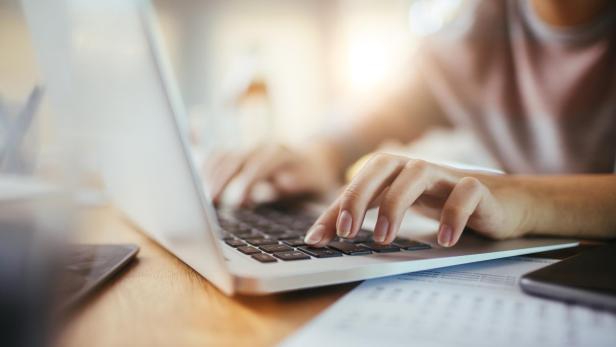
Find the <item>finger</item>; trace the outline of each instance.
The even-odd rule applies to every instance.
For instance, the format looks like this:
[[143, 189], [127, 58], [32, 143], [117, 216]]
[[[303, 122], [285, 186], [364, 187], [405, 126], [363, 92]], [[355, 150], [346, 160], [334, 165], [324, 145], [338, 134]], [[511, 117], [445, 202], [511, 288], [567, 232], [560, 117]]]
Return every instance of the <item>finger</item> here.
[[258, 181], [252, 188], [250, 194], [250, 200], [256, 204], [264, 204], [273, 202], [279, 199], [279, 191], [277, 187], [271, 182], [267, 181]]
[[400, 171], [406, 159], [391, 155], [381, 155], [375, 156], [362, 168], [343, 192], [340, 199], [340, 210], [336, 225], [338, 236], [348, 238], [354, 237], [358, 232], [363, 222], [366, 211], [369, 205], [386, 187], [390, 185]]
[[301, 193], [310, 189], [310, 187], [306, 179], [301, 178], [302, 173], [295, 170], [287, 169], [283, 169], [274, 173], [270, 180], [281, 194], [286, 195]]
[[336, 231], [336, 222], [340, 207], [340, 199], [337, 199], [333, 204], [329, 206], [325, 212], [321, 215], [307, 233], [304, 241], [307, 244], [316, 247], [323, 247], [335, 237]]
[[203, 171], [207, 179], [212, 179], [217, 168], [222, 164], [224, 160], [229, 154], [228, 152], [215, 151], [211, 151], [206, 154], [206, 158], [203, 167]]
[[489, 193], [487, 189], [478, 179], [471, 177], [464, 177], [455, 185], [444, 205], [442, 210], [439, 230], [437, 238], [439, 245], [446, 247], [451, 247], [457, 243], [469, 219], [485, 196]]
[[377, 242], [387, 244], [391, 243], [397, 234], [404, 216], [409, 207], [422, 195], [427, 188], [431, 180], [436, 179], [433, 174], [429, 164], [420, 160], [409, 160], [400, 173], [393, 182], [384, 197], [379, 207], [379, 215], [375, 226], [373, 238]]
[[237, 178], [240, 183], [240, 200], [244, 204], [249, 203], [251, 199], [251, 192], [256, 183], [265, 180], [270, 176], [285, 162], [286, 162], [287, 156], [276, 147], [271, 147], [257, 152], [248, 159]]
[[212, 198], [215, 203], [219, 202], [222, 194], [225, 190], [230, 182], [240, 171], [248, 154], [226, 154], [223, 159], [216, 160], [218, 165], [209, 169], [211, 173], [210, 182], [210, 190]]

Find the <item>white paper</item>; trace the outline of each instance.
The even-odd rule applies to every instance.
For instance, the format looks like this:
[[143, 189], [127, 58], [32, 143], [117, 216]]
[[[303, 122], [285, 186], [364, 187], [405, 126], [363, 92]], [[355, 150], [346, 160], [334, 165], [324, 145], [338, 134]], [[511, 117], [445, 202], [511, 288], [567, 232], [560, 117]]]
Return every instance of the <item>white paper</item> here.
[[534, 297], [523, 293], [517, 284], [521, 275], [550, 264], [555, 260], [524, 257], [510, 258], [425, 271], [380, 279], [366, 281], [357, 287], [310, 323], [298, 333], [282, 343], [283, 347], [310, 346], [326, 347], [333, 346], [505, 346], [616, 346], [616, 314]]

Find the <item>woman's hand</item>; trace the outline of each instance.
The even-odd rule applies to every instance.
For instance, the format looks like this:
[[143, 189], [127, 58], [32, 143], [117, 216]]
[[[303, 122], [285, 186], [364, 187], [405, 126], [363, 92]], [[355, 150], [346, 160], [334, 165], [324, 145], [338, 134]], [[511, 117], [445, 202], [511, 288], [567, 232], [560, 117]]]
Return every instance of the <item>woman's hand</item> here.
[[267, 200], [271, 200], [297, 194], [310, 193], [320, 194], [329, 191], [338, 184], [336, 172], [329, 164], [328, 155], [323, 148], [314, 147], [304, 151], [296, 150], [279, 144], [266, 144], [245, 153], [237, 153], [229, 152], [213, 155], [205, 165], [205, 179], [214, 203], [219, 203], [225, 192], [229, 190], [234, 190], [232, 200], [237, 200], [235, 204], [246, 205], [256, 202], [254, 191], [261, 183], [265, 183], [269, 189]]
[[372, 207], [379, 207], [378, 217], [374, 232], [374, 240], [379, 243], [387, 244], [393, 241], [399, 229], [403, 216], [409, 207], [416, 206], [439, 217], [440, 223], [437, 238], [440, 246], [451, 247], [457, 243], [466, 225], [484, 235], [499, 239], [519, 236], [528, 231], [527, 220], [527, 203], [525, 194], [510, 184], [506, 184], [507, 176], [479, 174], [436, 165], [420, 160], [414, 160], [406, 157], [384, 154], [375, 154], [353, 179], [339, 197], [319, 218], [306, 236], [306, 243], [317, 246], [324, 246], [337, 235], [344, 238], [354, 238], [362, 225], [366, 211]]

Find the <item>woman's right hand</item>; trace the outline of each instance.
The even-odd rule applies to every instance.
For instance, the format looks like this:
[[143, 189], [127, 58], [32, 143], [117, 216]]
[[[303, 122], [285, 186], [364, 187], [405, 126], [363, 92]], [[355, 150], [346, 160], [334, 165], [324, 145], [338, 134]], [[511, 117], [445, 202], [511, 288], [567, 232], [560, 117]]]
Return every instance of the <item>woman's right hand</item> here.
[[337, 171], [325, 158], [329, 157], [320, 151], [314, 149], [302, 151], [278, 144], [266, 144], [244, 153], [234, 152], [222, 152], [211, 156], [205, 165], [205, 180], [212, 198], [215, 204], [226, 203], [245, 206], [255, 203], [266, 202], [294, 195], [309, 193], [323, 194], [337, 186]]

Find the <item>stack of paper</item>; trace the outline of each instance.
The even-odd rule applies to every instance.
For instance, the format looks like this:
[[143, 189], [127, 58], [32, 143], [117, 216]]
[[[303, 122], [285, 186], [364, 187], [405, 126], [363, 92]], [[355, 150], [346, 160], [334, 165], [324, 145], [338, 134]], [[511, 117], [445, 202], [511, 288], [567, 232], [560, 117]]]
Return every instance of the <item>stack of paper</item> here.
[[310, 323], [297, 334], [285, 341], [281, 346], [288, 347], [313, 345], [321, 347], [334, 346], [541, 346], [616, 346], [616, 314], [604, 311], [533, 297], [523, 293], [518, 286], [519, 276], [550, 264], [555, 260], [523, 257], [505, 259], [419, 272], [364, 282]]

